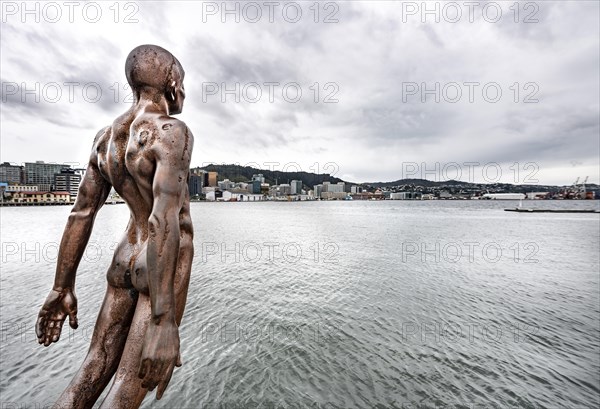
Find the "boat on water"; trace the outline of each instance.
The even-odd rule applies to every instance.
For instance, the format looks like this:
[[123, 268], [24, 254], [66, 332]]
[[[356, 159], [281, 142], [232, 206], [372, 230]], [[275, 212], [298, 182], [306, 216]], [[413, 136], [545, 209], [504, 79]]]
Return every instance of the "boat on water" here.
[[511, 212], [530, 213], [591, 213], [600, 214], [600, 210], [588, 209], [537, 209], [515, 208], [509, 208], [503, 210]]
[[526, 195], [521, 193], [487, 193], [482, 196], [481, 195], [481, 199], [492, 200], [522, 200], [526, 198]]

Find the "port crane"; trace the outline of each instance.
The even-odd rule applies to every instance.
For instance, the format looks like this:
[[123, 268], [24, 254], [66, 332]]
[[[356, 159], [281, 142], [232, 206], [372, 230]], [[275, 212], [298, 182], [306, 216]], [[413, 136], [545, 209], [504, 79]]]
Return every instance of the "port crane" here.
[[590, 176], [586, 176], [582, 183], [579, 183], [580, 177], [576, 179], [572, 186], [564, 191], [563, 196], [566, 199], [583, 199], [594, 198], [590, 197], [595, 192], [587, 192], [586, 185]]

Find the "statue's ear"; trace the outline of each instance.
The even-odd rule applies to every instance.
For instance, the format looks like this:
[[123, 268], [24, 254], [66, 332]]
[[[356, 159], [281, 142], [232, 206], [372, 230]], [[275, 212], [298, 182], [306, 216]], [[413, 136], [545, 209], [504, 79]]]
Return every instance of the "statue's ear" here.
[[169, 88], [166, 96], [170, 101], [174, 102], [176, 98], [176, 81], [172, 81], [170, 88]]

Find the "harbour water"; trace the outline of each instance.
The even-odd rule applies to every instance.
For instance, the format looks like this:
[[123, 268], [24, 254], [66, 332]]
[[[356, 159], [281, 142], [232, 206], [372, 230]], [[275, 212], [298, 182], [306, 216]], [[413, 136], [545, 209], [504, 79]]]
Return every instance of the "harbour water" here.
[[[353, 202], [271, 203], [192, 203], [196, 251], [186, 312], [180, 329], [183, 366], [177, 369], [161, 402], [148, 395], [142, 408], [208, 408], [299, 407], [354, 408], [417, 407], [586, 408], [600, 405], [600, 281], [599, 276], [600, 216], [596, 214], [522, 214], [503, 212], [503, 208], [516, 206], [516, 202], [482, 201], [403, 201]], [[102, 208], [78, 274], [76, 291], [79, 301], [79, 330], [64, 329], [61, 340], [46, 349], [35, 342], [34, 325], [40, 307], [52, 284], [57, 251], [69, 207], [2, 208], [1, 213], [2, 265], [0, 287], [2, 336], [1, 340], [0, 399], [2, 408], [47, 408], [63, 390], [84, 358], [105, 288], [105, 275], [114, 247], [127, 224], [128, 210], [124, 204]], [[598, 201], [525, 202], [531, 206], [598, 208]]]

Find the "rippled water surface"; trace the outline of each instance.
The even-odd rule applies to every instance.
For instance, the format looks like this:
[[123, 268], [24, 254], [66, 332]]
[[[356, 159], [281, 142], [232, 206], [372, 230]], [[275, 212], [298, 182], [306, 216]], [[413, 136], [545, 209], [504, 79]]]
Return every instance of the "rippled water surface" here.
[[[585, 408], [599, 405], [600, 381], [599, 215], [595, 214], [517, 214], [502, 211], [516, 202], [444, 201], [418, 202], [371, 202], [257, 203], [193, 203], [196, 251], [186, 312], [180, 332], [184, 366], [177, 369], [161, 402], [148, 395], [143, 408], [249, 407], [395, 407], [440, 406]], [[57, 248], [69, 211], [68, 207], [1, 208], [2, 267], [0, 284], [2, 329], [0, 383], [2, 407], [37, 408], [53, 402], [65, 387], [84, 358], [105, 288], [105, 274], [114, 248], [128, 221], [126, 205], [103, 207], [78, 274], [76, 291], [79, 299], [79, 330], [65, 330], [59, 343], [47, 348], [37, 345], [33, 328], [38, 311], [53, 282]], [[526, 202], [532, 206], [599, 208], [596, 202]]]

